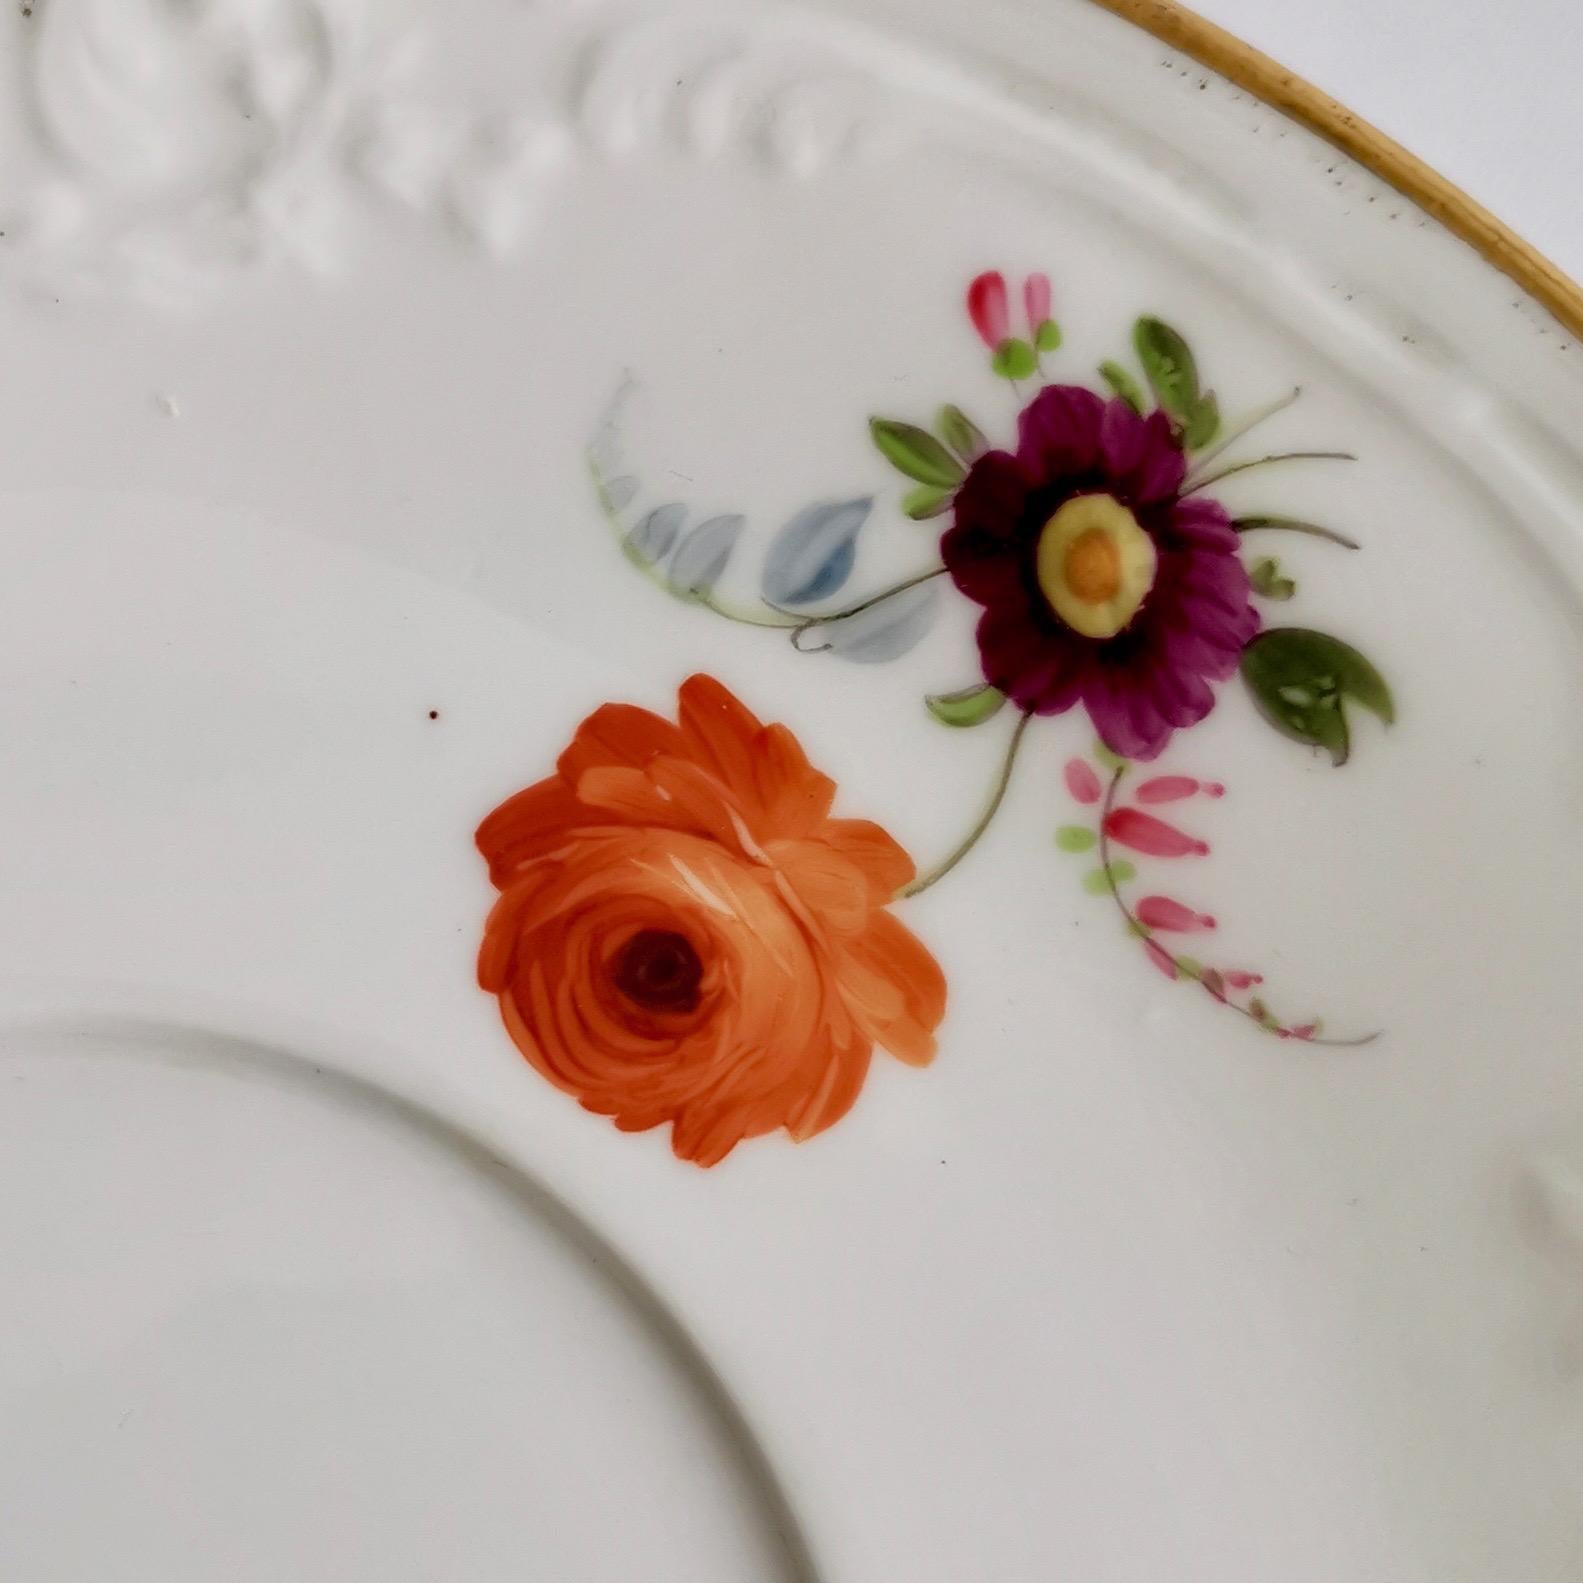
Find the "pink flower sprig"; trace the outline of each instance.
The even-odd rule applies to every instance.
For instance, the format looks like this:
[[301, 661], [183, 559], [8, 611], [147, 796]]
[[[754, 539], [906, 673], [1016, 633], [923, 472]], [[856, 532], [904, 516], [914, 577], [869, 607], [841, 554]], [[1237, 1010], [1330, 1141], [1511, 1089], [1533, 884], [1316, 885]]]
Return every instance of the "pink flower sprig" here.
[[976, 276], [967, 289], [967, 312], [976, 332], [992, 354], [991, 365], [995, 374], [1013, 381], [1030, 377], [1038, 371], [1040, 354], [1056, 350], [1062, 342], [1059, 327], [1051, 315], [1052, 291], [1049, 276], [1041, 272], [1031, 275], [1023, 282], [1023, 304], [1027, 321], [1027, 336], [1011, 334], [1010, 305], [1006, 278], [998, 271], [988, 271]]
[[1138, 876], [1132, 860], [1112, 855], [1117, 847], [1148, 858], [1179, 859], [1209, 855], [1209, 843], [1137, 805], [1168, 805], [1199, 797], [1217, 799], [1225, 794], [1224, 784], [1181, 775], [1154, 775], [1136, 784], [1130, 802], [1121, 802], [1120, 793], [1131, 766], [1100, 745], [1094, 751], [1101, 768], [1078, 756], [1067, 761], [1062, 775], [1072, 800], [1093, 812], [1093, 823], [1069, 824], [1057, 831], [1057, 846], [1070, 853], [1095, 852], [1099, 864], [1084, 880], [1086, 890], [1112, 899], [1130, 933], [1141, 941], [1148, 962], [1170, 980], [1196, 982], [1209, 997], [1277, 1038], [1329, 1045], [1352, 1046], [1370, 1043], [1376, 1034], [1357, 1039], [1324, 1039], [1319, 1019], [1290, 1024], [1274, 1015], [1258, 992], [1263, 975], [1241, 968], [1219, 968], [1176, 950], [1168, 942], [1176, 936], [1208, 934], [1217, 928], [1216, 918], [1166, 894], [1146, 894], [1133, 903], [1125, 890]]

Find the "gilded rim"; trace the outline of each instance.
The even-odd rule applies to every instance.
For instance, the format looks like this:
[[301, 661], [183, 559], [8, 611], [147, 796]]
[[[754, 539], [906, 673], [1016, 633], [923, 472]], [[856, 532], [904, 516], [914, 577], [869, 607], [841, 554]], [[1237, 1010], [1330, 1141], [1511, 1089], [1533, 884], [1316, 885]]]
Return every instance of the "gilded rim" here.
[[1096, 4], [1139, 27], [1256, 96], [1331, 143], [1409, 198], [1542, 304], [1571, 333], [1583, 339], [1583, 288], [1472, 198], [1388, 136], [1258, 50], [1173, 0], [1092, 0]]

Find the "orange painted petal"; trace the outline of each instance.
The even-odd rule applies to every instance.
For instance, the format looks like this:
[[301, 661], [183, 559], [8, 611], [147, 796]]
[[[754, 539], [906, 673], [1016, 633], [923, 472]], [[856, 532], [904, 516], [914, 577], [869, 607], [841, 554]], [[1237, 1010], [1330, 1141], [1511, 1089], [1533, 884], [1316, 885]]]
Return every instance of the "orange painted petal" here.
[[784, 726], [777, 724], [765, 728], [758, 740], [754, 764], [754, 779], [762, 815], [760, 840], [775, 837], [794, 838], [811, 834], [827, 817], [837, 790], [833, 780], [812, 768], [795, 736]]
[[846, 1047], [833, 1050], [820, 1083], [787, 1121], [786, 1130], [795, 1141], [802, 1142], [833, 1125], [850, 1111], [860, 1094], [870, 1066], [872, 1050], [870, 1042], [864, 1039]]
[[678, 720], [687, 756], [741, 798], [751, 799], [756, 791], [755, 772], [756, 745], [763, 730], [762, 723], [723, 684], [708, 675], [697, 674], [688, 679], [678, 691]]
[[673, 758], [662, 758], [651, 764], [648, 773], [656, 788], [671, 806], [673, 820], [680, 827], [692, 829], [711, 838], [731, 852], [750, 858], [759, 856], [761, 851], [748, 822], [728, 790], [714, 774], [697, 764]]
[[503, 887], [512, 874], [561, 842], [567, 829], [585, 817], [574, 792], [559, 777], [551, 777], [526, 788], [505, 801], [481, 822], [474, 840], [488, 863], [492, 882]]
[[504, 890], [489, 913], [479, 953], [477, 971], [480, 988], [490, 993], [502, 993], [510, 983], [525, 915], [531, 904], [544, 889], [549, 879], [549, 874], [534, 873], [525, 876]]
[[839, 935], [854, 935], [864, 930], [872, 909], [868, 882], [863, 871], [833, 846], [820, 841], [777, 842], [770, 851], [776, 867], [817, 924]]
[[606, 703], [581, 723], [570, 746], [560, 755], [558, 770], [568, 784], [575, 786], [585, 772], [592, 768], [615, 766], [642, 768], [657, 754], [683, 752], [682, 737], [676, 726], [647, 710], [629, 704]]
[[577, 782], [577, 799], [588, 810], [642, 827], [676, 829], [689, 827], [687, 817], [657, 785], [646, 770], [623, 766], [599, 766], [585, 771]]
[[860, 1027], [895, 1057], [910, 1065], [927, 1065], [935, 1053], [934, 1033], [945, 1011], [946, 985], [942, 970], [923, 944], [888, 912], [875, 912], [862, 936], [844, 943], [836, 971], [839, 987]]
[[912, 858], [882, 827], [868, 820], [836, 819], [826, 822], [819, 835], [858, 869], [867, 880], [876, 899], [888, 900], [915, 877], [916, 867]]

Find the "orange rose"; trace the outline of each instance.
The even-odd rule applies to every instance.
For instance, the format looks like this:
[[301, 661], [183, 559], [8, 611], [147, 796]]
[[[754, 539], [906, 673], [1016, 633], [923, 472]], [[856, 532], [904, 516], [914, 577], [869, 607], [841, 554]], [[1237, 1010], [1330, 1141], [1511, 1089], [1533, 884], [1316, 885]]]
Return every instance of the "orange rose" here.
[[945, 1000], [944, 975], [923, 945], [885, 910], [897, 891], [914, 877], [914, 863], [886, 832], [870, 822], [829, 817], [835, 784], [810, 766], [794, 736], [782, 725], [763, 726], [719, 681], [696, 675], [680, 688], [677, 724], [628, 704], [606, 704], [583, 722], [553, 775], [510, 798], [483, 821], [476, 838], [501, 895], [489, 918], [479, 961], [480, 986], [498, 997], [512, 1040], [543, 1076], [625, 1131], [671, 1123], [675, 1154], [703, 1165], [717, 1164], [740, 1141], [781, 1128], [800, 1141], [840, 1120], [860, 1093], [875, 1043], [913, 1066], [930, 1061]]

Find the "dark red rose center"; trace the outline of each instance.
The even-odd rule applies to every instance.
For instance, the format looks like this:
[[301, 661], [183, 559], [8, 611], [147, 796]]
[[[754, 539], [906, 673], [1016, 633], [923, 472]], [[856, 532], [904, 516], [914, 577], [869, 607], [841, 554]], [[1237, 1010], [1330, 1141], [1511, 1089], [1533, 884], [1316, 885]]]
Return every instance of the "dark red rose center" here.
[[612, 962], [612, 980], [622, 995], [644, 1010], [656, 1012], [689, 1012], [697, 1008], [704, 967], [692, 943], [679, 932], [647, 928], [637, 933], [622, 946]]

